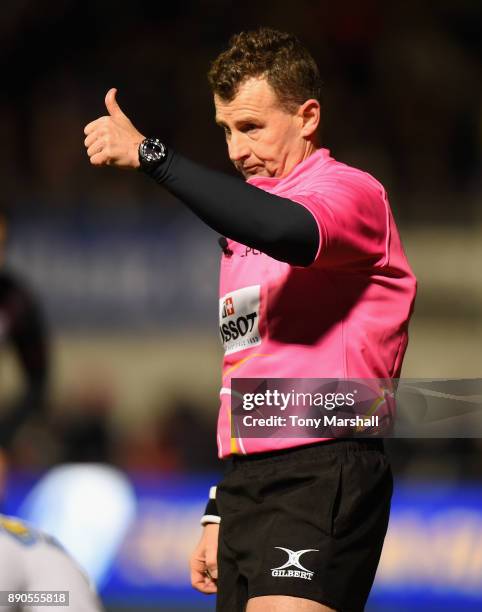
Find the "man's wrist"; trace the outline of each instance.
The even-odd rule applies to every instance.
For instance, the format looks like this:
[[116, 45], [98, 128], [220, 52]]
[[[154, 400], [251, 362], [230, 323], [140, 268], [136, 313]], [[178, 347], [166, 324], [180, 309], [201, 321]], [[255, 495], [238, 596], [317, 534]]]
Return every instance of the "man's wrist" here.
[[141, 139], [136, 141], [133, 145], [132, 156], [132, 167], [135, 169], [140, 170], [140, 166], [141, 166], [139, 158], [139, 148], [141, 143], [146, 139], [143, 135]]
[[208, 504], [206, 506], [204, 514], [201, 519], [201, 525], [204, 526], [208, 524], [218, 524], [222, 521], [217, 507], [216, 498], [216, 493], [218, 487], [214, 486], [210, 488]]
[[150, 175], [161, 165], [166, 162], [168, 153], [167, 146], [157, 138], [151, 137], [143, 139], [139, 144], [137, 154], [140, 169]]

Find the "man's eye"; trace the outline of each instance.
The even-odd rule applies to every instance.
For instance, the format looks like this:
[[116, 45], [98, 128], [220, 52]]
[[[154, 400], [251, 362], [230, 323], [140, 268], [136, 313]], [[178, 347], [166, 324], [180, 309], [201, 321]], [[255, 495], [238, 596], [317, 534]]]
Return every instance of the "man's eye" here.
[[257, 130], [259, 126], [258, 126], [254, 124], [246, 124], [248, 125], [244, 126], [242, 131], [247, 132], [251, 132]]

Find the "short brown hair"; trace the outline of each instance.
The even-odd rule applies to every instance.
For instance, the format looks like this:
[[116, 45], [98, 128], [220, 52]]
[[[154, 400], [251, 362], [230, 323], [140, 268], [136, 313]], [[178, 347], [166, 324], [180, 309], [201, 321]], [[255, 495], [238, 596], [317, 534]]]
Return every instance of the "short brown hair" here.
[[231, 37], [228, 49], [223, 52], [213, 61], [208, 75], [208, 79], [213, 92], [223, 100], [230, 101], [235, 97], [240, 85], [250, 77], [265, 77], [275, 92], [282, 107], [290, 112], [310, 98], [320, 100], [321, 86], [319, 71], [315, 61], [309, 52], [294, 35], [263, 27], [253, 31], [242, 32]]

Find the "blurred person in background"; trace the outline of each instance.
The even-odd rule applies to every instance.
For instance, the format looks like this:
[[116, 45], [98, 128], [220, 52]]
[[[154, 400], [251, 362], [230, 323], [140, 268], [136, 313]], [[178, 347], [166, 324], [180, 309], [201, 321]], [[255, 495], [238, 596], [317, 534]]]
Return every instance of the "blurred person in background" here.
[[212, 440], [215, 435], [216, 426], [214, 422], [203, 417], [198, 408], [187, 399], [175, 397], [167, 405], [155, 406], [154, 418], [137, 429], [131, 428], [119, 445], [116, 454], [116, 464], [128, 472], [137, 471], [178, 474], [198, 472], [214, 473], [218, 466], [211, 447], [201, 441]]
[[[230, 389], [232, 376], [247, 378], [398, 378], [408, 340], [407, 330], [415, 296], [416, 281], [405, 257], [383, 186], [370, 175], [335, 161], [319, 143], [320, 79], [315, 60], [294, 36], [266, 28], [233, 36], [230, 48], [216, 59], [209, 74], [216, 110], [216, 122], [225, 132], [229, 157], [246, 182], [207, 169], [186, 159], [158, 138], [144, 138], [120, 108], [113, 88], [106, 95], [107, 114], [85, 127], [85, 145], [92, 165], [140, 169], [180, 199], [221, 236], [220, 331], [225, 353], [218, 432], [219, 457], [228, 460], [228, 472], [211, 499], [203, 520], [204, 532], [191, 560], [191, 583], [203, 593], [217, 593], [218, 611], [362, 611], [371, 589], [387, 529], [393, 479], [381, 440], [335, 440], [304, 438], [242, 438], [232, 436], [230, 425]], [[252, 321], [252, 326], [235, 328], [239, 317]]]
[[115, 404], [115, 400], [109, 380], [100, 381], [92, 374], [86, 379], [78, 381], [68, 387], [51, 411], [51, 431], [58, 447], [59, 457], [63, 463], [108, 463], [112, 461], [114, 440], [110, 420]]
[[[47, 328], [42, 310], [33, 294], [15, 274], [4, 267], [5, 248], [7, 237], [7, 218], [0, 212], [0, 342], [13, 351], [23, 378], [23, 389], [10, 405], [2, 408], [0, 419], [0, 500], [6, 487], [9, 465], [15, 457], [16, 438], [26, 425], [42, 421], [39, 426], [44, 427], [46, 416], [46, 398], [49, 376], [49, 345]], [[69, 591], [69, 609], [78, 612], [100, 612], [102, 608], [86, 575], [55, 539], [41, 531], [35, 529], [17, 518], [0, 514], [0, 591], [9, 591], [21, 593], [27, 591]], [[11, 610], [57, 610], [58, 606], [42, 604], [38, 606], [30, 602], [7, 605]], [[29, 446], [36, 446], [40, 442], [29, 434], [26, 441]]]
[[44, 416], [49, 376], [49, 343], [47, 326], [43, 312], [37, 300], [31, 291], [15, 273], [7, 269], [4, 264], [7, 235], [7, 219], [0, 211], [0, 346], [5, 346], [12, 350], [19, 365], [23, 380], [23, 388], [19, 396], [14, 399], [12, 405], [2, 408], [0, 415], [0, 445], [5, 448], [10, 448], [19, 430], [29, 421], [37, 421]]
[[[27, 596], [27, 592], [39, 592], [54, 591], [59, 592], [51, 600], [46, 599], [47, 603], [36, 602], [12, 604], [2, 601], [2, 605], [7, 606], [10, 611], [24, 612], [57, 611], [66, 591], [69, 598], [68, 609], [74, 612], [99, 612], [103, 609], [92, 586], [83, 571], [61, 546], [56, 539], [34, 528], [17, 518], [0, 514], [0, 590], [5, 598], [5, 591]], [[38, 593], [38, 597], [49, 597], [48, 593]], [[60, 603], [54, 605], [55, 600]], [[50, 600], [52, 605], [47, 605]]]

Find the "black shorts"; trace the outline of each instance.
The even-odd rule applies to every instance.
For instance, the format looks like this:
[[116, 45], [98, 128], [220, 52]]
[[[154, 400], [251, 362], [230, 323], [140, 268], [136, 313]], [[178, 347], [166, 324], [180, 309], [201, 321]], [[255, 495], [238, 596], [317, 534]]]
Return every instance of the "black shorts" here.
[[221, 612], [244, 612], [248, 598], [270, 595], [286, 595], [305, 598], [319, 602], [342, 612], [359, 612], [363, 610], [373, 583], [387, 529], [393, 485], [391, 469], [380, 440], [338, 440], [330, 442], [261, 454], [235, 457], [229, 461], [227, 473], [217, 489], [217, 503], [221, 518], [218, 553], [218, 593], [216, 611]]

